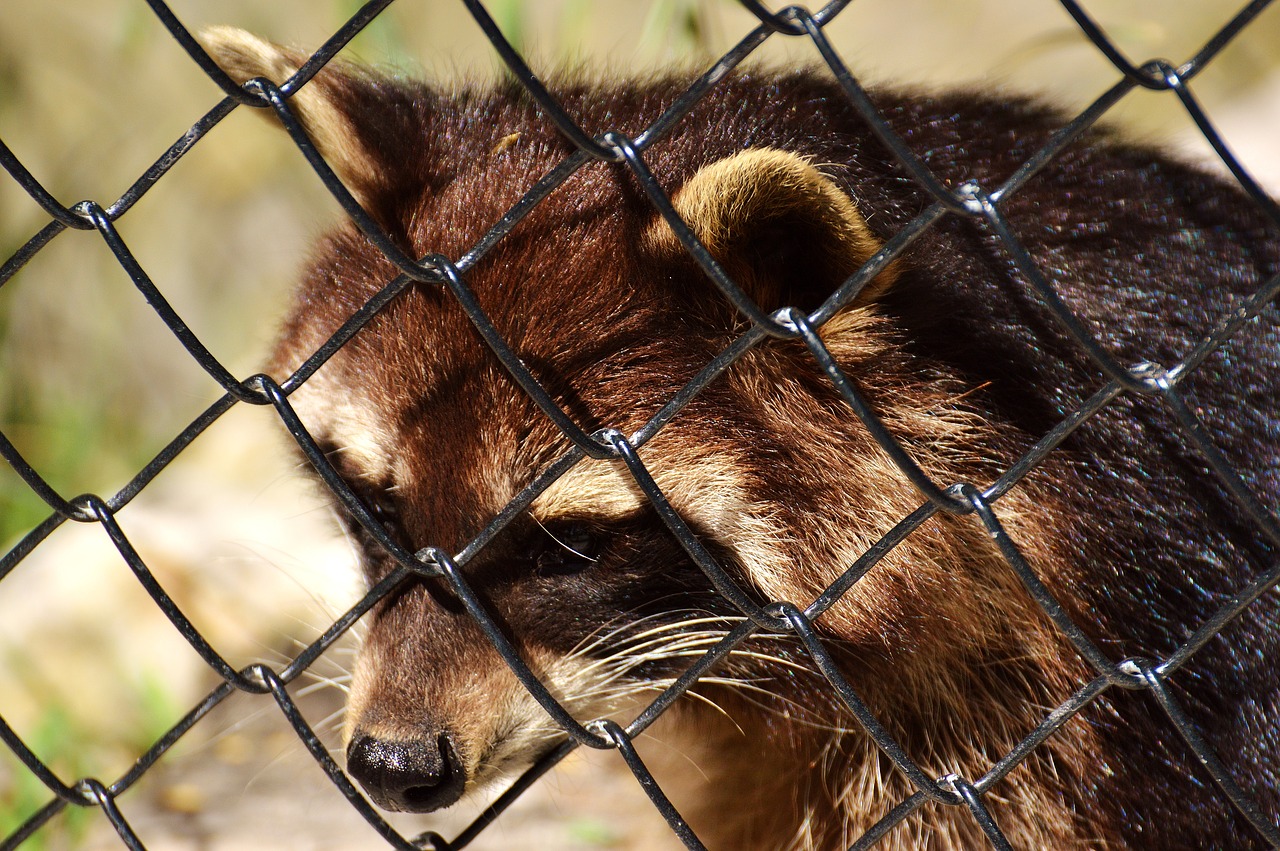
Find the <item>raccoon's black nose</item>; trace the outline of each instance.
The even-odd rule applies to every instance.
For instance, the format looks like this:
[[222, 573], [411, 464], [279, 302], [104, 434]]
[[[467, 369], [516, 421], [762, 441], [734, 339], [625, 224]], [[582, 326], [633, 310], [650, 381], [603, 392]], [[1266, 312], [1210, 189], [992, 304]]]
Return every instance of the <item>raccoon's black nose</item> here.
[[448, 733], [441, 733], [434, 741], [422, 739], [403, 741], [382, 740], [368, 735], [356, 734], [347, 748], [347, 770], [358, 781], [377, 805], [387, 810], [409, 812], [428, 812], [449, 806], [461, 797], [465, 783], [465, 773]]

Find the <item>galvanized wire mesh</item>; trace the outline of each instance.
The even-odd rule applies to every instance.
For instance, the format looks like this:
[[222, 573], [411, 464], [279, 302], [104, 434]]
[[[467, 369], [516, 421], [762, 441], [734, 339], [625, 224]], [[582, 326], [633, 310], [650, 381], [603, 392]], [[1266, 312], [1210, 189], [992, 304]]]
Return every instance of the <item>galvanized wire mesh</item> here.
[[[1204, 623], [1187, 624], [1187, 641], [1162, 659], [1113, 658], [1075, 623], [1006, 532], [992, 507], [1086, 421], [1123, 395], [1148, 397], [1163, 405], [1262, 539], [1280, 547], [1280, 524], [1219, 451], [1182, 386], [1185, 379], [1270, 304], [1280, 287], [1280, 275], [1218, 317], [1210, 334], [1174, 364], [1119, 364], [1063, 300], [1002, 216], [1001, 199], [1011, 195], [1132, 91], [1143, 88], [1177, 98], [1231, 173], [1278, 229], [1280, 209], [1233, 155], [1192, 93], [1191, 83], [1270, 3], [1250, 2], [1185, 62], [1131, 62], [1077, 2], [1061, 0], [1062, 6], [1116, 70], [1119, 79], [999, 186], [945, 183], [891, 128], [823, 30], [851, 4], [837, 1], [813, 12], [798, 5], [774, 12], [751, 0], [742, 0], [759, 24], [691, 84], [654, 124], [632, 138], [616, 131], [593, 136], [578, 126], [503, 35], [479, 0], [463, 0], [504, 64], [577, 151], [541, 180], [462, 257], [409, 257], [360, 206], [313, 148], [288, 99], [393, 1], [367, 3], [286, 82], [238, 85], [215, 64], [163, 1], [147, 0], [152, 11], [192, 59], [226, 94], [114, 202], [62, 203], [0, 141], [0, 160], [11, 179], [42, 207], [51, 220], [0, 266], [0, 286], [67, 230], [96, 230], [126, 273], [180, 343], [224, 393], [114, 495], [63, 496], [0, 434], [0, 453], [51, 513], [0, 560], [0, 582], [61, 525], [70, 522], [100, 525], [157, 606], [222, 681], [121, 775], [113, 780], [59, 777], [0, 717], [0, 739], [49, 791], [49, 802], [0, 844], [14, 849], [69, 807], [99, 807], [128, 848], [145, 847], [115, 803], [216, 706], [236, 691], [270, 697], [333, 783], [385, 841], [396, 849], [465, 847], [534, 782], [580, 745], [617, 750], [673, 831], [691, 849], [702, 844], [651, 776], [632, 741], [732, 651], [757, 633], [774, 632], [795, 636], [876, 745], [918, 791], [896, 805], [852, 847], [869, 848], [927, 804], [967, 808], [995, 848], [1011, 847], [987, 808], [986, 797], [1042, 743], [1110, 689], [1147, 690], [1201, 763], [1193, 768], [1273, 846], [1280, 846], [1280, 831], [1237, 783], [1166, 683], [1234, 618], [1280, 582], [1280, 564], [1254, 577]], [[645, 151], [685, 118], [707, 92], [769, 39], [808, 39], [849, 100], [904, 169], [935, 200], [811, 315], [789, 308], [767, 314], [742, 292], [680, 218], [645, 162]], [[1047, 433], [994, 483], [986, 487], [932, 480], [880, 420], [825, 347], [817, 330], [922, 232], [947, 215], [983, 221], [1071, 338], [1105, 374], [1109, 382]], [[549, 193], [592, 160], [625, 164], [705, 273], [752, 326], [635, 434], [584, 431], [529, 372], [472, 296], [467, 271]], [[759, 606], [705, 547], [658, 486], [637, 453], [698, 393], [753, 346], [770, 337], [801, 340], [856, 415], [920, 492], [921, 504], [804, 609], [783, 601]], [[573, 444], [573, 448], [520, 494], [459, 554], [431, 548], [411, 553], [390, 537], [335, 471], [290, 405], [289, 396], [393, 298], [416, 281], [450, 291], [518, 384]], [[262, 374], [238, 379], [203, 345], [131, 252], [115, 225], [219, 122], [239, 107], [273, 109], [329, 193], [400, 272], [282, 384]], [[932, 777], [909, 756], [841, 674], [814, 623], [892, 548], [939, 512], [977, 515], [1022, 583], [1094, 672], [1069, 700], [1045, 713], [1041, 724], [979, 777]], [[626, 725], [574, 718], [530, 669], [460, 569], [559, 476], [584, 457], [620, 460], [689, 556], [746, 618]], [[209, 426], [238, 404], [271, 407], [344, 507], [399, 565], [286, 665], [235, 668], [202, 636], [137, 553], [115, 516]], [[414, 575], [446, 581], [524, 686], [568, 735], [565, 742], [541, 760], [458, 836], [403, 836], [384, 820], [334, 762], [287, 689], [382, 598]]]

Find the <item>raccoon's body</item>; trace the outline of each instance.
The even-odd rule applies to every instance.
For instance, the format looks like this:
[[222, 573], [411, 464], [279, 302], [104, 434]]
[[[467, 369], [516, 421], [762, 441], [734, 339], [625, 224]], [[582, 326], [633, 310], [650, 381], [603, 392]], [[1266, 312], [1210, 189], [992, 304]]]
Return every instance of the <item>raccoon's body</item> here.
[[[979, 220], [944, 215], [818, 330], [827, 348], [888, 430], [935, 484], [986, 487], [1107, 381]], [[1275, 559], [1274, 546], [1246, 516], [1155, 394], [1117, 397], [991, 506], [1034, 573], [1108, 659], [1163, 660]], [[750, 325], [696, 265], [623, 165], [592, 164], [573, 174], [465, 271], [466, 285], [521, 361], [581, 428], [633, 434]], [[925, 500], [841, 397], [801, 339], [762, 341], [692, 399], [637, 453], [681, 518], [755, 602], [807, 605]], [[978, 515], [937, 513], [885, 555], [813, 624], [843, 676], [926, 775], [978, 779], [1096, 674], [1034, 601]], [[448, 290], [415, 284], [391, 301], [290, 398], [336, 468], [402, 547], [459, 552], [571, 444], [504, 369]], [[761, 309], [813, 309], [931, 202], [857, 115], [834, 83], [817, 75], [750, 73], [727, 78], [642, 157], [694, 233]], [[743, 620], [675, 540], [621, 461], [582, 459], [461, 568], [469, 584], [528, 664], [580, 721], [633, 712]], [[1239, 189], [1149, 151], [1090, 133], [997, 203], [1003, 218], [1083, 325], [1117, 363], [1175, 365], [1280, 267], [1278, 231]], [[759, 633], [731, 655], [663, 718], [667, 746], [689, 755], [674, 781], [697, 788], [676, 802], [708, 848], [844, 848], [917, 788], [875, 746], [794, 636]], [[407, 254], [459, 258], [573, 148], [517, 88], [444, 91], [346, 66], [324, 70], [290, 101], [318, 147], [361, 204]], [[521, 771], [564, 738], [441, 579], [406, 583], [374, 609], [350, 697], [348, 766], [376, 802], [391, 809], [430, 811]], [[1201, 768], [1151, 693], [1114, 687], [1051, 736], [983, 798], [1015, 848], [1249, 848], [1265, 844]], [[1276, 600], [1265, 594], [1172, 676], [1167, 687], [1270, 824], [1278, 819]], [[1280, 336], [1270, 309], [1188, 375], [1172, 377], [1217, 448], [1268, 512], [1280, 493], [1276, 378]], [[1054, 112], [1028, 102], [884, 92], [874, 98], [890, 124], [942, 180], [995, 190], [1062, 125]], [[398, 272], [352, 225], [321, 240], [275, 351], [274, 373], [283, 379]], [[675, 99], [683, 83], [565, 85], [556, 95], [589, 132], [641, 132]], [[985, 838], [967, 807], [928, 803], [885, 836], [880, 848], [984, 848]], [[287, 77], [302, 59], [238, 31], [217, 30], [206, 39], [237, 79]], [[386, 575], [394, 561], [356, 524], [370, 584]]]

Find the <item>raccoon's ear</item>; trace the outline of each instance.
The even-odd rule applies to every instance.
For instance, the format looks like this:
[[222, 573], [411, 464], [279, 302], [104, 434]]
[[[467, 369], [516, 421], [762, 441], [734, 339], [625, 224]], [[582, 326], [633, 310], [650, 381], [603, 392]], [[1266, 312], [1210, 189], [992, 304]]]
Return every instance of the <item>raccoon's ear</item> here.
[[[788, 305], [812, 311], [882, 246], [851, 199], [801, 155], [769, 148], [747, 150], [702, 167], [671, 196], [674, 208], [735, 282], [767, 312]], [[663, 255], [686, 252], [667, 223], [659, 218], [644, 236], [647, 248]], [[859, 292], [857, 304], [874, 300], [891, 286], [899, 271], [895, 261]]]
[[[349, 191], [364, 208], [380, 218], [377, 202], [409, 164], [421, 160], [402, 149], [421, 141], [420, 116], [425, 92], [410, 92], [360, 66], [334, 59], [292, 95], [288, 102], [315, 146]], [[238, 28], [215, 27], [204, 30], [198, 39], [213, 58], [238, 84], [260, 76], [282, 84], [306, 62], [308, 54], [284, 48]]]

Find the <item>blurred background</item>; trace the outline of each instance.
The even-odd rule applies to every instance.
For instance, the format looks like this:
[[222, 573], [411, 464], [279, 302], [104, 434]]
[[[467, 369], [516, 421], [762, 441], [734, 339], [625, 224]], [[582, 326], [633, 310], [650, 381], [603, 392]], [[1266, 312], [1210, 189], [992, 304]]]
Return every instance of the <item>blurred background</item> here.
[[[64, 232], [0, 288], [0, 429], [60, 494], [113, 494], [222, 393], [151, 311], [95, 232]], [[119, 515], [121, 525], [168, 592], [236, 668], [261, 660], [280, 667], [359, 597], [350, 554], [321, 498], [301, 480], [271, 411], [238, 407], [208, 430]], [[217, 681], [151, 602], [98, 527], [65, 524], [0, 582], [0, 716], [65, 780], [88, 776], [113, 781]], [[108, 206], [222, 97], [140, 0], [5, 0], [0, 35], [0, 139], [63, 205], [90, 198]], [[208, 348], [238, 377], [258, 371], [309, 243], [341, 214], [284, 135], [241, 108], [215, 128], [117, 223], [121, 235], [158, 287]], [[380, 847], [380, 842], [329, 786], [270, 703], [236, 696], [120, 800], [125, 814], [152, 848]], [[1023, 0], [856, 0], [827, 30], [832, 42], [862, 81], [939, 88], [961, 86], [1039, 94], [1070, 111], [1080, 110], [1116, 81], [1118, 75], [1055, 2]], [[534, 68], [641, 78], [659, 68], [703, 69], [750, 30], [754, 20], [731, 0], [499, 0], [487, 8]], [[576, 759], [471, 847], [658, 847], [651, 816], [629, 777], [599, 781]], [[1280, 186], [1280, 11], [1268, 9], [1194, 82], [1194, 91], [1235, 152], [1274, 194]], [[454, 84], [498, 80], [500, 62], [460, 2], [398, 0], [350, 45], [349, 55], [393, 71]], [[1185, 61], [1239, 9], [1228, 0], [1094, 0], [1085, 6], [1131, 60]], [[170, 7], [189, 29], [229, 23], [307, 50], [317, 48], [360, 4], [345, 0], [173, 0]], [[1173, 97], [1138, 91], [1107, 118], [1127, 134], [1218, 169], [1211, 151]], [[310, 720], [336, 749], [348, 649], [338, 649], [300, 685]], [[0, 840], [48, 801], [50, 795], [0, 746]], [[8, 177], [0, 173], [0, 263], [48, 223], [48, 216]], [[0, 553], [48, 516], [48, 508], [0, 462]], [[23, 848], [118, 847], [100, 812], [62, 814]], [[810, 42], [776, 37], [757, 53], [756, 63], [788, 67], [819, 62]], [[572, 797], [597, 784], [635, 806], [592, 812], [572, 807]], [[406, 830], [456, 830], [469, 814], [450, 820], [402, 820]]]

